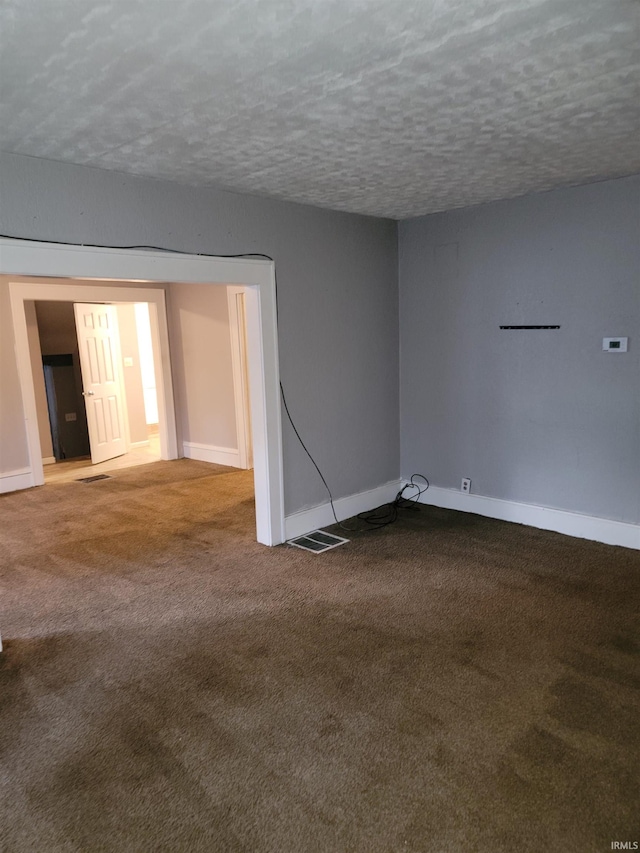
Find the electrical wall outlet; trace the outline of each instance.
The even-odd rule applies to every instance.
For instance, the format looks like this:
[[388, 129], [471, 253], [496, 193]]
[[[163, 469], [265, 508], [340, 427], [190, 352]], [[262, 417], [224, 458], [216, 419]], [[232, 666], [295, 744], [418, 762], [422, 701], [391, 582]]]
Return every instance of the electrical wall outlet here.
[[470, 493], [471, 479], [467, 478], [463, 478], [461, 482], [461, 491], [465, 493]]

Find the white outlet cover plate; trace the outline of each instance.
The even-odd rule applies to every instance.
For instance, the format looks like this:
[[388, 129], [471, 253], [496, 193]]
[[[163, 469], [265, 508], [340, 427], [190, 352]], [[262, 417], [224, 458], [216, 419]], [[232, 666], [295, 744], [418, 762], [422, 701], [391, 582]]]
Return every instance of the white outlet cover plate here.
[[627, 352], [628, 341], [628, 337], [605, 337], [603, 340], [603, 351], [618, 353], [621, 352]]

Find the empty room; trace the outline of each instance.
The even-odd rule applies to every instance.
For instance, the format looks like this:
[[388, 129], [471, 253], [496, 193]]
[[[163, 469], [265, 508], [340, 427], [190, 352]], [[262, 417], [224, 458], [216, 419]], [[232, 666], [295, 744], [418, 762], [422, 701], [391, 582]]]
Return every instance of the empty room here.
[[247, 853], [488, 853], [631, 850], [640, 848], [640, 6], [637, 1], [236, 0], [233, 4], [206, 0], [2, 0], [0, 16], [0, 842], [1, 851], [243, 851]]

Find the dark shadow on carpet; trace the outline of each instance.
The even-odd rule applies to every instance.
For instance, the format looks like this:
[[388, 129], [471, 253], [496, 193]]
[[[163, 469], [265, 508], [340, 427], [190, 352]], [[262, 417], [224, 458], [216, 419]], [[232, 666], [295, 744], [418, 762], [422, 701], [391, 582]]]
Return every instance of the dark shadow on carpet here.
[[640, 557], [638, 553], [425, 506], [373, 535], [351, 534], [352, 542], [318, 557], [286, 546], [268, 550], [254, 542], [250, 476], [183, 460], [139, 478], [140, 471], [129, 470], [76, 503], [73, 484], [14, 495], [2, 498], [2, 599], [0, 615], [5, 651], [0, 657], [0, 848], [7, 851], [311, 851], [456, 851], [605, 851], [613, 840], [640, 839], [640, 703], [638, 608]]

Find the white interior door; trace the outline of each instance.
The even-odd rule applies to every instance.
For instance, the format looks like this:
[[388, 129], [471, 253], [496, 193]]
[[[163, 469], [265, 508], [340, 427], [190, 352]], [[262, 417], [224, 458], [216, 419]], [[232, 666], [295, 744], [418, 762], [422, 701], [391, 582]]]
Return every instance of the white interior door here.
[[111, 305], [74, 303], [79, 349], [92, 462], [96, 464], [126, 453], [124, 400], [119, 369], [120, 351], [116, 307]]

